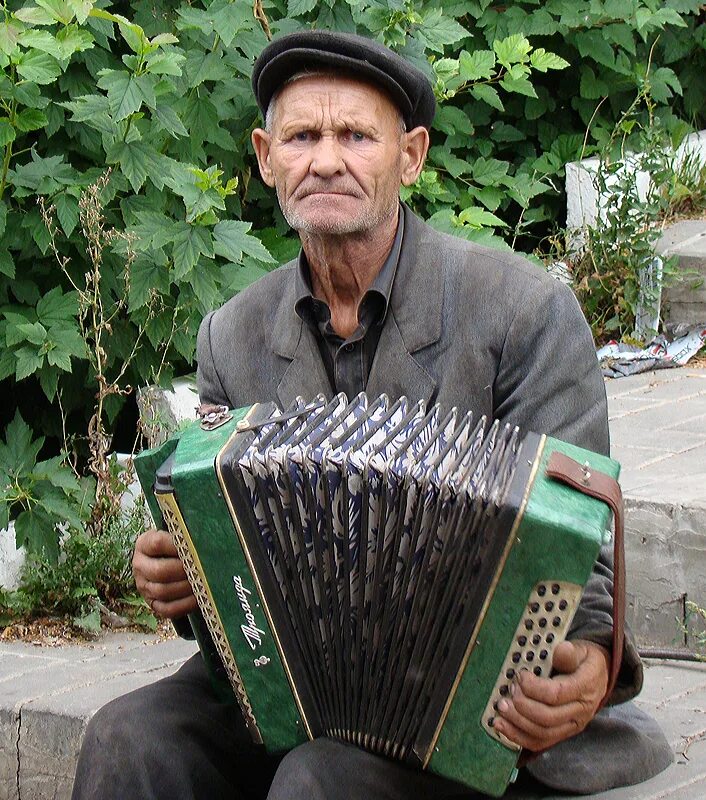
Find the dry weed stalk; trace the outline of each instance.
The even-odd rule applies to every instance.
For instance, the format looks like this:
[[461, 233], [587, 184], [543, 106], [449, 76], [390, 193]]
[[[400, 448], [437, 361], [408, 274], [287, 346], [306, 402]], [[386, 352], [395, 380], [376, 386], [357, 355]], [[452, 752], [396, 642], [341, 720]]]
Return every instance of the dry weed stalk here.
[[[84, 275], [83, 285], [76, 281], [68, 269], [70, 259], [59, 252], [56, 240], [58, 231], [55, 221], [56, 208], [52, 205], [47, 206], [42, 196], [38, 199], [41, 215], [50, 236], [50, 247], [57, 262], [78, 296], [78, 318], [80, 333], [86, 345], [86, 355], [97, 385], [93, 414], [88, 422], [87, 439], [90, 456], [88, 465], [96, 480], [96, 499], [92, 511], [91, 529], [95, 535], [100, 535], [106, 519], [119, 512], [121, 487], [117, 485], [111, 473], [109, 458], [112, 437], [107, 431], [104, 415], [106, 399], [112, 395], [126, 395], [132, 392], [132, 386], [122, 384], [126, 371], [139, 350], [146, 326], [141, 325], [129, 353], [116, 373], [108, 375], [107, 353], [103, 343], [111, 333], [114, 322], [127, 306], [130, 283], [131, 267], [137, 255], [133, 247], [134, 235], [107, 227], [103, 212], [104, 205], [102, 196], [111, 176], [109, 169], [82, 193], [79, 202], [79, 217], [81, 233], [85, 239], [89, 268]], [[125, 243], [124, 291], [114, 296], [102, 288], [102, 268], [104, 250], [121, 240]], [[150, 306], [150, 316], [157, 312]], [[168, 341], [164, 346], [165, 353], [168, 346]]]

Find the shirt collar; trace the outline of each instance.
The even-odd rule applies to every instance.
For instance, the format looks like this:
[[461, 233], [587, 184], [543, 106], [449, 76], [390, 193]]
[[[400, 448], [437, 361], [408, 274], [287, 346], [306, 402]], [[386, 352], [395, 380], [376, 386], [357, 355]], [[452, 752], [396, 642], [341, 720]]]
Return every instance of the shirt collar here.
[[[385, 261], [371, 285], [361, 300], [359, 311], [374, 298], [380, 300], [380, 312], [377, 316], [380, 323], [384, 321], [389, 304], [398, 263], [404, 234], [404, 208], [400, 205], [399, 209], [397, 230], [391, 249]], [[297, 315], [309, 324], [316, 319], [314, 304], [316, 300], [312, 295], [309, 266], [304, 251], [300, 249], [296, 274], [296, 283], [294, 308]]]

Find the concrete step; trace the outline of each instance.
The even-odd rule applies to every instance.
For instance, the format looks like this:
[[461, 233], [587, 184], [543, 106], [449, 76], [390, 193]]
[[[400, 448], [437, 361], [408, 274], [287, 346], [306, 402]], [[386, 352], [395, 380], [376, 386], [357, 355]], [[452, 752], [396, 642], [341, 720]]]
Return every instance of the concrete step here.
[[[696, 646], [694, 635], [685, 639], [677, 620], [683, 620], [685, 604], [690, 600], [706, 607], [706, 370], [687, 367], [663, 370], [607, 381], [612, 455], [622, 463], [621, 481], [626, 507], [626, 559], [628, 578], [628, 620], [640, 644], [655, 646]], [[704, 629], [696, 625], [695, 634]]]
[[678, 260], [677, 274], [665, 286], [662, 297], [662, 318], [670, 323], [706, 324], [706, 219], [680, 221], [666, 228], [656, 247], [657, 252], [664, 257], [676, 256]]

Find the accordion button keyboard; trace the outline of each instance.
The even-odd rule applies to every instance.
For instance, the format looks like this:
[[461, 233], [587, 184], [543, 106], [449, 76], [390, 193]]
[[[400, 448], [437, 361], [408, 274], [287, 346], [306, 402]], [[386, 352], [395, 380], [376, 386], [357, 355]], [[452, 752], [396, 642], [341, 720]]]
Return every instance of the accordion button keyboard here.
[[[535, 675], [547, 677], [551, 674], [553, 650], [565, 637], [581, 596], [582, 587], [568, 582], [557, 583], [538, 583], [531, 593], [516, 630], [512, 645], [506, 656], [482, 718], [482, 724], [488, 735], [515, 751], [521, 749], [497, 731], [494, 723], [498, 700], [511, 694], [508, 682], [514, 679], [518, 670], [531, 670]], [[544, 612], [554, 612], [549, 631], [549, 620], [543, 616], [537, 619], [540, 609]], [[542, 600], [549, 593], [554, 599]], [[532, 631], [531, 636], [526, 635], [527, 631]]]

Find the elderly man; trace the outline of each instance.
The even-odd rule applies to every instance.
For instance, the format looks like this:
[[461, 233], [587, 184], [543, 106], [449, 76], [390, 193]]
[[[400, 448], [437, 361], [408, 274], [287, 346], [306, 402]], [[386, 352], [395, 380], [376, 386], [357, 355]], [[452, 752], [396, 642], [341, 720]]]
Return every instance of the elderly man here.
[[[433, 231], [399, 202], [399, 187], [412, 185], [420, 174], [428, 148], [435, 99], [425, 76], [386, 48], [360, 37], [307, 31], [284, 37], [268, 45], [254, 66], [253, 87], [266, 122], [251, 138], [264, 182], [275, 189], [283, 214], [303, 242], [299, 259], [270, 274], [204, 319], [197, 344], [201, 400], [235, 407], [270, 399], [286, 407], [297, 395], [379, 393], [453, 405], [606, 452], [609, 447], [605, 395], [588, 329], [571, 292], [520, 258], [497, 253]], [[280, 761], [250, 744], [239, 710], [213, 696], [199, 655], [170, 678], [112, 703], [90, 724], [77, 773], [74, 798], [374, 798], [473, 797], [463, 787], [325, 738], [298, 747]], [[665, 767], [672, 755], [654, 723], [629, 704], [596, 712], [607, 690], [612, 620], [610, 555], [604, 552], [598, 562], [567, 641], [557, 648], [551, 680], [523, 672], [512, 697], [499, 703], [497, 729], [528, 750], [546, 750], [528, 769], [548, 785], [584, 793], [644, 779]], [[197, 606], [168, 534], [152, 529], [139, 538], [133, 563], [138, 587], [157, 614], [176, 619]], [[625, 700], [639, 692], [643, 672], [633, 644], [628, 638], [613, 702]]]

